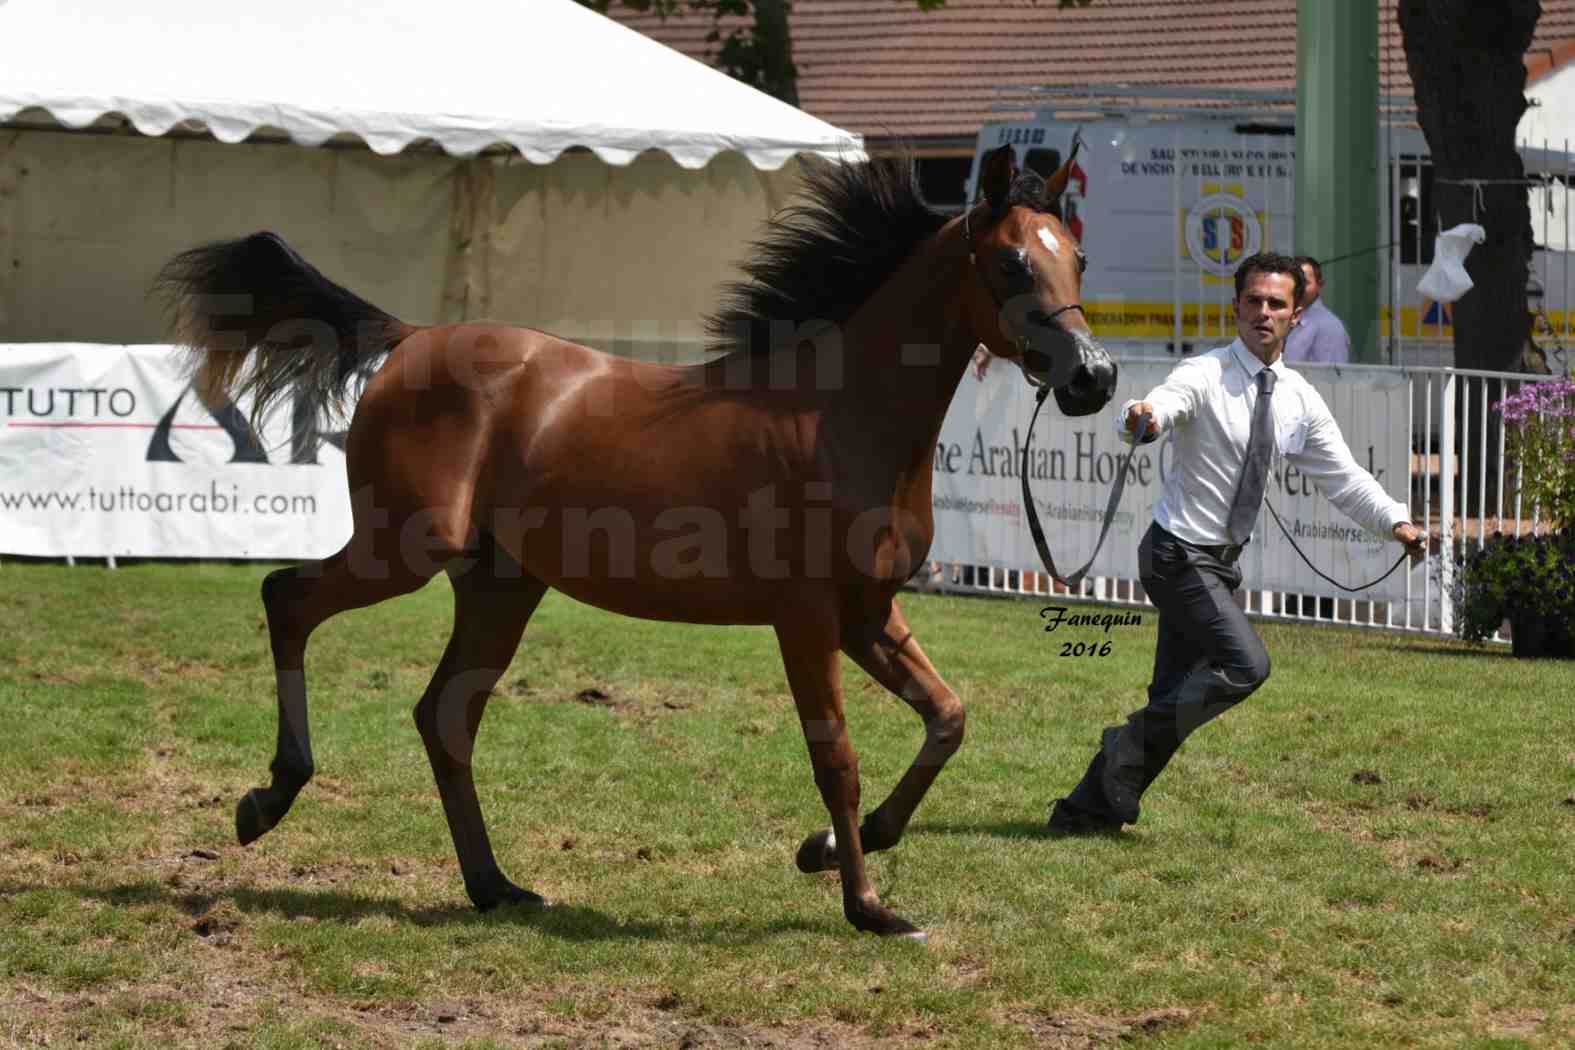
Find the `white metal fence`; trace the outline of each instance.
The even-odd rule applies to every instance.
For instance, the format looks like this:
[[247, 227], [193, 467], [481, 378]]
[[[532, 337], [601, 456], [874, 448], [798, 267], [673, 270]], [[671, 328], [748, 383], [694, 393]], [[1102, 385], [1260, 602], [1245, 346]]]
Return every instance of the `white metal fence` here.
[[[1446, 635], [1454, 630], [1451, 593], [1456, 559], [1481, 546], [1496, 532], [1522, 536], [1544, 527], [1536, 509], [1521, 498], [1521, 487], [1514, 463], [1506, 465], [1504, 429], [1494, 404], [1528, 384], [1554, 377], [1438, 368], [1409, 368], [1401, 370], [1411, 387], [1407, 428], [1410, 438], [1408, 490], [1411, 513], [1436, 539], [1423, 565], [1408, 570], [1405, 602], [1370, 601], [1325, 585], [1307, 594], [1245, 589], [1238, 598], [1250, 614], [1271, 618]], [[1150, 604], [1138, 580], [1106, 576], [1090, 577], [1075, 595], [1048, 577], [1037, 563], [1013, 567], [940, 564], [914, 580], [919, 589], [1004, 596], [1039, 597], [1138, 606]], [[1087, 553], [1068, 549], [1065, 561], [1075, 564]], [[1058, 550], [1051, 523], [1046, 522], [1052, 547]]]

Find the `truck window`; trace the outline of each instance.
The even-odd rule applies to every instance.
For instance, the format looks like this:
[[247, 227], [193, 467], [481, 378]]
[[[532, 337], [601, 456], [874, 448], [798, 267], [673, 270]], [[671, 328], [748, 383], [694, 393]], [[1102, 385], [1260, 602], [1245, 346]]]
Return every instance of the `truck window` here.
[[1062, 162], [1060, 150], [1051, 148], [1035, 148], [1028, 151], [1024, 161], [1025, 167], [1047, 179], [1054, 175], [1060, 168]]
[[1433, 166], [1412, 155], [1401, 155], [1392, 169], [1392, 178], [1398, 176], [1398, 201], [1399, 221], [1397, 230], [1401, 265], [1429, 265], [1434, 257], [1434, 238], [1438, 232], [1433, 200]]
[[966, 186], [972, 164], [972, 158], [967, 156], [955, 157], [914, 157], [915, 174], [920, 196], [924, 203], [936, 210], [945, 212], [962, 210], [967, 205]]

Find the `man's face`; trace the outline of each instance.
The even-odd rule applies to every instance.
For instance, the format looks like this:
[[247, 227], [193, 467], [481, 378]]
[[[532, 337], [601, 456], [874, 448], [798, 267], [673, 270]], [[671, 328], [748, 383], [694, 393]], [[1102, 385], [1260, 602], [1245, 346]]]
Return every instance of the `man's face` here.
[[1305, 280], [1304, 291], [1301, 303], [1303, 308], [1312, 304], [1321, 294], [1321, 284], [1312, 268], [1306, 264], [1301, 264], [1301, 269]]
[[1235, 302], [1236, 317], [1239, 335], [1249, 350], [1266, 364], [1272, 364], [1282, 352], [1285, 339], [1300, 311], [1294, 300], [1295, 281], [1290, 274], [1254, 271], [1247, 274], [1242, 291]]

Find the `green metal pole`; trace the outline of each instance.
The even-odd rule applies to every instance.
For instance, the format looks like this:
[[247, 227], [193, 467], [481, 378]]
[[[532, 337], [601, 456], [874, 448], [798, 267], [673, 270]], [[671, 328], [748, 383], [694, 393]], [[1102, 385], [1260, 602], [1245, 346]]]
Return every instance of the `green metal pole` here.
[[1377, 0], [1297, 0], [1297, 94], [1295, 196], [1295, 253], [1330, 261], [1325, 268], [1324, 302], [1345, 324], [1352, 340], [1352, 361], [1383, 364], [1378, 332], [1381, 272], [1386, 253], [1373, 250], [1388, 240], [1379, 227], [1378, 80]]

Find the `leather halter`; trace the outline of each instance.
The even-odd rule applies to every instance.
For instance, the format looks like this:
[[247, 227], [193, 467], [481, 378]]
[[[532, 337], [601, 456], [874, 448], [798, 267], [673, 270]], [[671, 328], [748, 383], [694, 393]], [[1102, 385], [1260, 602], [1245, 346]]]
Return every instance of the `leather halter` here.
[[[1071, 588], [1076, 589], [1097, 556], [1107, 534], [1125, 485], [1128, 465], [1133, 454], [1129, 452], [1126, 461], [1121, 464], [1116, 475], [1099, 536], [1093, 553], [1082, 567], [1064, 577], [1056, 568], [1030, 491], [1028, 463], [1035, 423], [1051, 388], [1024, 368], [1023, 373], [1029, 384], [1037, 389], [1035, 409], [1031, 417], [1020, 454], [1019, 471], [1024, 506], [1031, 536], [1042, 561], [1052, 577]], [[968, 249], [970, 266], [976, 268], [977, 262], [971, 230], [972, 206], [963, 213], [963, 232]], [[1052, 322], [1062, 314], [1074, 309], [1087, 316], [1081, 303], [1074, 302], [1057, 307], [1046, 315], [1046, 322]], [[1000, 311], [1005, 308], [990, 281], [984, 281], [985, 286]], [[1026, 353], [1030, 343], [1026, 335], [1015, 334], [1020, 355]]]
[[[971, 230], [971, 215], [975, 205], [965, 209], [962, 219], [964, 238], [968, 248], [970, 267], [977, 267], [976, 255]], [[1059, 306], [1045, 314], [1045, 323], [1050, 323], [1063, 314], [1074, 309], [1084, 316], [1086, 322], [1086, 312], [1080, 301]], [[1024, 354], [1030, 347], [1028, 336], [1014, 332], [1016, 345], [1020, 355]], [[985, 286], [998, 309], [1004, 310], [1005, 306], [991, 282], [985, 281]], [[1029, 384], [1044, 391], [1046, 387], [1044, 381], [1036, 379], [1025, 367], [1023, 373]]]

